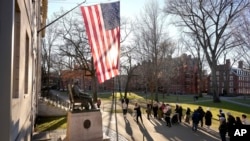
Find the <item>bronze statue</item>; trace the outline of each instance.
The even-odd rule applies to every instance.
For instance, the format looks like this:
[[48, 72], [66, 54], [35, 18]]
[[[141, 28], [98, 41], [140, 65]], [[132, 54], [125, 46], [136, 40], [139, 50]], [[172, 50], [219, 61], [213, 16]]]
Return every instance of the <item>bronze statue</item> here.
[[70, 100], [73, 107], [72, 108], [73, 112], [75, 110], [74, 106], [75, 107], [74, 103], [81, 103], [81, 107], [83, 107], [87, 110], [91, 109], [89, 107], [90, 105], [92, 110], [93, 109], [96, 109], [93, 103], [92, 97], [89, 94], [85, 93], [80, 89], [78, 81], [75, 81], [74, 85], [73, 86], [72, 88], [71, 86], [72, 98], [71, 96]]

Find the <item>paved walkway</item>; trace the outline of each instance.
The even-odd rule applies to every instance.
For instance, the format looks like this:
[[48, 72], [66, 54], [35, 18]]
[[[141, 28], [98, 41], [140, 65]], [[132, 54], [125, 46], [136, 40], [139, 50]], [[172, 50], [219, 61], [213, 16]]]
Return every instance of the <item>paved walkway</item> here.
[[[219, 141], [220, 139], [219, 134], [216, 130], [212, 130], [208, 131], [203, 128], [199, 128], [197, 132], [193, 132], [191, 129], [191, 125], [184, 123], [174, 125], [170, 128], [166, 126], [164, 121], [157, 120], [152, 118], [149, 121], [146, 117], [146, 113], [142, 115], [143, 123], [137, 124], [133, 117], [131, 113], [127, 114], [126, 118], [123, 117], [122, 113], [110, 113], [111, 109], [121, 109], [121, 105], [118, 101], [116, 105], [111, 102], [113, 101], [103, 101], [101, 108], [103, 124], [103, 130], [104, 136], [110, 137], [110, 141], [170, 141]], [[58, 130], [39, 133], [34, 133], [33, 140], [46, 140], [57, 141], [62, 140], [66, 141], [66, 129], [62, 130]], [[52, 115], [65, 115], [68, 113], [64, 110], [59, 110], [58, 107], [52, 106], [47, 104], [40, 100], [39, 109], [39, 113], [43, 115], [49, 114]], [[224, 100], [238, 104], [237, 102], [233, 101], [228, 98], [221, 98]], [[129, 105], [129, 109], [133, 109], [134, 105]], [[249, 107], [250, 105], [243, 105]], [[64, 98], [67, 99], [67, 97]]]
[[[104, 103], [104, 105], [102, 105], [102, 111], [104, 110], [105, 112], [102, 112], [103, 119], [103, 125], [108, 128], [111, 129], [124, 136], [127, 140], [132, 141], [187, 141], [219, 141], [220, 139], [218, 132], [212, 130], [208, 131], [204, 130], [204, 128], [199, 128], [198, 132], [193, 132], [191, 129], [191, 125], [184, 123], [176, 124], [171, 127], [172, 128], [167, 127], [165, 121], [163, 121], [156, 119], [152, 118], [149, 120], [147, 119], [146, 114], [142, 114], [143, 122], [142, 124], [140, 121], [138, 125], [131, 113], [127, 114], [126, 118], [123, 117], [122, 113], [116, 113], [110, 114], [110, 112], [106, 112], [107, 110], [108, 109], [112, 109], [112, 103], [108, 102], [109, 103]], [[129, 105], [129, 109], [133, 109], [134, 105]], [[116, 107], [116, 108], [120, 108], [120, 103], [118, 103]]]
[[[155, 141], [153, 140], [160, 141], [191, 141], [189, 140], [198, 141], [219, 141], [220, 139], [217, 132], [213, 131], [207, 132], [201, 129], [196, 132], [191, 131], [191, 126], [183, 123], [174, 125], [170, 128], [166, 126], [164, 121], [160, 121], [155, 119], [148, 120], [145, 114], [143, 114], [143, 123], [136, 124], [134, 118], [129, 112], [125, 119], [121, 113], [116, 113], [110, 114], [109, 110], [116, 107], [112, 107], [112, 102], [106, 101], [108, 102], [103, 102], [101, 109], [102, 114], [103, 126], [103, 131], [104, 135], [110, 137], [110, 141]], [[33, 141], [44, 140], [59, 141], [61, 140], [66, 141], [66, 129], [62, 130], [49, 131], [40, 133], [34, 133]], [[56, 115], [57, 114], [66, 114], [62, 110], [58, 110], [58, 107], [52, 106], [49, 104], [44, 103], [44, 101], [40, 101], [39, 109], [41, 108], [40, 113], [43, 109], [43, 115], [47, 113]], [[120, 103], [117, 103], [116, 108], [120, 110]], [[133, 108], [133, 105], [129, 105], [129, 108]]]

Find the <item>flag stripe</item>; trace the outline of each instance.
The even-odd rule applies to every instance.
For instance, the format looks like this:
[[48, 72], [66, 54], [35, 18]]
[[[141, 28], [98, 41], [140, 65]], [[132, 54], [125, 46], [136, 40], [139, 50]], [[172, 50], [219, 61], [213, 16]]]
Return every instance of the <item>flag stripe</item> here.
[[[86, 30], [91, 48], [92, 55], [94, 60], [94, 63], [98, 80], [101, 83], [119, 74], [119, 61], [120, 39], [120, 27], [118, 26], [113, 29], [106, 30], [105, 28], [105, 24], [103, 18], [102, 12], [101, 5], [92, 5], [94, 6], [81, 7], [81, 9], [84, 21], [86, 28]], [[109, 11], [105, 11], [105, 12], [109, 14]], [[111, 26], [107, 26], [111, 28], [113, 27]]]

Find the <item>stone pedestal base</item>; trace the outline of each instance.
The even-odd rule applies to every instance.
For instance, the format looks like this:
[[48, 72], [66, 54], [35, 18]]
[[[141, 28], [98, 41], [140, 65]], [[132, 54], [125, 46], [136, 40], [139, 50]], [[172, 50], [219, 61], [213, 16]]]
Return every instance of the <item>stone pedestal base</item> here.
[[95, 111], [90, 111], [92, 110], [88, 111], [80, 112], [73, 113], [75, 112], [68, 112], [67, 119], [67, 140], [70, 141], [102, 141], [103, 139], [102, 120], [101, 112], [99, 110]]

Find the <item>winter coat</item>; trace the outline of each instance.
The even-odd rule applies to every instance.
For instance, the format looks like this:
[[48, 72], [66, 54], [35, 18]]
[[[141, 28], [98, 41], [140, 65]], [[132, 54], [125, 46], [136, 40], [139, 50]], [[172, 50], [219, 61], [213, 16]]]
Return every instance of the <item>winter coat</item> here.
[[198, 124], [199, 122], [199, 112], [197, 111], [195, 111], [192, 116], [192, 119], [193, 123]]
[[209, 111], [208, 110], [205, 114], [205, 125], [210, 126], [211, 126], [212, 122], [212, 113]]

